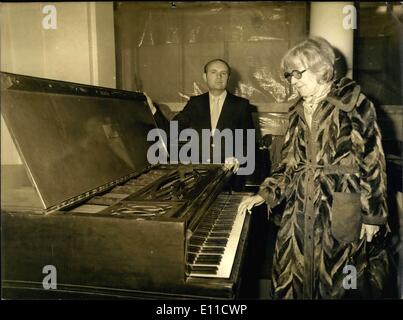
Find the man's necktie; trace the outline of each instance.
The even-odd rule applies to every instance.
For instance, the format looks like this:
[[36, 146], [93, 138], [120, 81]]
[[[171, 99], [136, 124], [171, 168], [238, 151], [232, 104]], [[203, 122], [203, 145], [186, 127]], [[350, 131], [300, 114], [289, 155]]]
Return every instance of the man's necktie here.
[[214, 129], [216, 128], [219, 116], [219, 98], [214, 98], [213, 101], [213, 103], [211, 115], [211, 121], [212, 129]]

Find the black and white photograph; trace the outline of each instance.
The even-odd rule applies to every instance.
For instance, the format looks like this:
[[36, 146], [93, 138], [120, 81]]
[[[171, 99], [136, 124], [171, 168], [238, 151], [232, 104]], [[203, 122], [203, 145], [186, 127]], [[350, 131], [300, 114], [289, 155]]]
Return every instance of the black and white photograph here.
[[[155, 318], [182, 318], [246, 316], [252, 312], [248, 303], [258, 300], [275, 305], [277, 300], [403, 300], [403, 2], [205, 1], [82, 1], [74, 2], [0, 2], [1, 58], [1, 300], [112, 300], [155, 301], [147, 312]], [[198, 303], [186, 306], [188, 299]]]

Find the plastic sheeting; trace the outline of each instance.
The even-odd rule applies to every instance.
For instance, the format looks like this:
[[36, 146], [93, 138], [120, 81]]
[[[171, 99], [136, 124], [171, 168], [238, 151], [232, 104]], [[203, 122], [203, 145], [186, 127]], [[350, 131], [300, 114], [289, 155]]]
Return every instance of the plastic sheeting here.
[[281, 74], [280, 65], [281, 58], [290, 47], [307, 36], [306, 16], [307, 8], [305, 3], [231, 2], [193, 2], [189, 3], [175, 2], [141, 2], [129, 3], [121, 2], [116, 5], [115, 17], [117, 44], [117, 49], [123, 53], [118, 60], [118, 69], [121, 73], [119, 77], [121, 81], [120, 87], [124, 89], [146, 91], [155, 101], [168, 104], [185, 102], [191, 95], [196, 95], [208, 91], [202, 77], [204, 63], [214, 58], [223, 58], [233, 67], [228, 90], [238, 95], [247, 98], [253, 103], [259, 105], [288, 102], [296, 96]]

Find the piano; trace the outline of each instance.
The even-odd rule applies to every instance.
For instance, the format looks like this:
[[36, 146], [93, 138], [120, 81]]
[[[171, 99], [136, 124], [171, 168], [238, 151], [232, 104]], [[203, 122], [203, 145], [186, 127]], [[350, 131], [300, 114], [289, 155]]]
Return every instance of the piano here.
[[[147, 139], [147, 133], [156, 126], [144, 95], [139, 93], [5, 73], [1, 73], [1, 107], [2, 122], [19, 157], [15, 163], [3, 163], [1, 168], [2, 276], [3, 298], [50, 298], [54, 299], [73, 298], [187, 298], [236, 299], [239, 295], [246, 252], [250, 219], [249, 215], [238, 215], [238, 204], [250, 193], [230, 191], [228, 184], [233, 173], [221, 164], [165, 164], [149, 165], [146, 152], [151, 144]], [[55, 273], [48, 277], [49, 265]], [[46, 285], [51, 278], [53, 286]]]

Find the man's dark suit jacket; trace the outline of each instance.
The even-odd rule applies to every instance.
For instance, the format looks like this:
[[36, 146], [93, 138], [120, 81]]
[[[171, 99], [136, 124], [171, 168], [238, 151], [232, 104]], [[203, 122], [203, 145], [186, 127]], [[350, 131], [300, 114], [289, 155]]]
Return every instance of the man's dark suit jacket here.
[[[211, 122], [209, 100], [209, 92], [200, 95], [191, 97], [184, 109], [175, 116], [172, 120], [178, 121], [179, 131], [188, 128], [196, 130], [199, 135], [199, 144], [200, 148], [199, 161], [204, 163], [213, 161], [212, 157], [205, 159], [202, 158], [201, 146], [202, 134], [202, 129], [207, 129], [211, 130]], [[239, 97], [227, 92], [227, 94], [217, 124], [216, 129], [223, 130], [228, 128], [233, 132], [234, 142], [233, 148], [235, 157], [235, 129], [254, 129], [251, 108], [247, 99]], [[158, 110], [154, 116], [158, 126], [163, 129], [169, 134], [169, 123], [157, 107]], [[225, 161], [225, 152], [224, 139], [221, 139], [221, 162]], [[246, 130], [243, 133], [243, 152], [246, 156]], [[212, 155], [215, 146], [212, 139], [210, 139], [210, 155]]]

